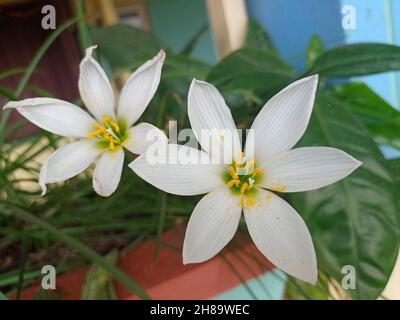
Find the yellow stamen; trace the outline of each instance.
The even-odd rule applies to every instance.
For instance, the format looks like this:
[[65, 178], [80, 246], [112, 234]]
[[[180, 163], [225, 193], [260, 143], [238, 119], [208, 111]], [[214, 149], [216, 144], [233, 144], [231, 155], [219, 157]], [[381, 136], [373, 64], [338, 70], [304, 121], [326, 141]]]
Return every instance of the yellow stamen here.
[[239, 179], [238, 175], [234, 168], [231, 166], [229, 166], [228, 169], [233, 179], [237, 180], [238, 179]]
[[94, 131], [90, 133], [86, 136], [86, 140], [90, 140], [91, 139], [95, 136], [99, 135], [101, 132], [100, 130], [95, 130], [97, 131]]
[[118, 146], [122, 144], [124, 137], [120, 135], [120, 128], [118, 124], [114, 120], [109, 117], [102, 117], [101, 121], [103, 125], [97, 123], [93, 124], [93, 128], [97, 129], [87, 135], [86, 139], [89, 140], [96, 137], [101, 141], [107, 141], [109, 150], [114, 151]]
[[227, 184], [229, 188], [233, 187], [234, 184], [237, 188], [238, 187], [240, 183], [240, 180], [236, 179], [231, 179], [233, 180], [230, 180]]
[[240, 192], [242, 195], [247, 191], [249, 186], [248, 183], [245, 182], [244, 184], [243, 182]]

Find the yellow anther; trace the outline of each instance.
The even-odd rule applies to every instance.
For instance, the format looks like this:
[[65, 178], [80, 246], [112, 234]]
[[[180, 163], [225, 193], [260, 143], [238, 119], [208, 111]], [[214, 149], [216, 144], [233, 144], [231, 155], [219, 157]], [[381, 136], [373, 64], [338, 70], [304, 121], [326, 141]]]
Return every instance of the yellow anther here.
[[86, 136], [86, 140], [89, 140], [93, 138], [93, 137], [98, 135], [102, 133], [101, 132], [100, 130], [95, 130], [97, 131], [94, 131], [90, 133]]
[[106, 128], [104, 126], [97, 124], [92, 125], [98, 130], [96, 131], [100, 131], [102, 134], [106, 133]]
[[102, 124], [97, 123], [93, 124], [93, 128], [97, 129], [90, 133], [86, 138], [88, 140], [94, 138], [92, 137], [97, 137], [101, 141], [108, 143], [108, 149], [112, 151], [116, 150], [117, 147], [123, 143], [124, 137], [120, 135], [120, 128], [118, 124], [114, 120], [109, 117], [104, 117], [100, 119]]
[[109, 148], [112, 152], [113, 151], [115, 150], [115, 146], [114, 141], [115, 140], [111, 139], [109, 141]]
[[229, 166], [228, 169], [233, 179], [239, 179], [238, 175], [234, 168], [235, 167]]
[[229, 188], [233, 187], [234, 184], [237, 188], [238, 187], [240, 183], [240, 180], [236, 179], [233, 179], [229, 181], [228, 182], [227, 184]]
[[247, 191], [249, 186], [248, 183], [245, 182], [244, 184], [243, 182], [240, 192], [242, 195]]

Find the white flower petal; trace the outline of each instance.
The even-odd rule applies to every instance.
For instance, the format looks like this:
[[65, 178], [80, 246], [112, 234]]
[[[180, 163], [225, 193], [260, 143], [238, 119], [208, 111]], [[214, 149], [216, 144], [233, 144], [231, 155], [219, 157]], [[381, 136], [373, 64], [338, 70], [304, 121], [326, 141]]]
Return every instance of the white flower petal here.
[[202, 198], [196, 206], [190, 218], [186, 231], [183, 249], [183, 264], [193, 263], [197, 263], [205, 261], [211, 258], [221, 251], [233, 237], [238, 227], [242, 211], [242, 207], [239, 203], [239, 197], [232, 195], [228, 190], [224, 188], [209, 193]]
[[68, 102], [62, 100], [50, 98], [32, 98], [24, 100], [8, 102], [4, 107], [4, 109], [15, 109], [23, 116], [31, 122], [43, 129], [56, 134], [67, 137], [86, 137], [93, 129], [93, 125], [95, 121], [86, 111]]
[[153, 97], [156, 91], [160, 81], [161, 71], [165, 58], [165, 52], [161, 49], [160, 52], [152, 59], [146, 62], [131, 75], [125, 84], [121, 92], [119, 99], [118, 114], [118, 118], [124, 120], [128, 128], [139, 119]]
[[39, 183], [42, 189], [42, 195], [46, 194], [46, 184], [51, 183], [64, 181], [86, 170], [89, 166], [101, 152], [100, 150], [96, 148], [92, 141], [78, 141], [63, 146], [52, 153], [42, 166], [39, 179]]
[[225, 163], [229, 162], [242, 150], [238, 133], [230, 110], [226, 104], [223, 97], [214, 86], [208, 83], [194, 79], [190, 87], [188, 97], [188, 114], [192, 129], [197, 139], [205, 151], [213, 155], [218, 150], [221, 159], [225, 159]]
[[271, 190], [277, 190], [283, 192], [295, 192], [312, 190], [326, 186], [342, 179], [351, 173], [362, 164], [360, 162], [341, 150], [327, 147], [306, 147], [295, 149], [281, 153], [267, 163], [260, 165], [266, 174], [261, 186]]
[[246, 144], [246, 154], [255, 154], [257, 161], [264, 162], [282, 152], [290, 149], [297, 143], [304, 133], [308, 125], [311, 114], [317, 88], [318, 84], [318, 75], [314, 75], [297, 81], [291, 84], [282, 90], [267, 102], [258, 114], [251, 127], [254, 131], [254, 150], [250, 150], [253, 146]]
[[127, 139], [124, 145], [125, 148], [131, 152], [137, 154], [141, 154], [145, 152], [148, 147], [155, 143], [167, 143], [168, 139], [163, 131], [152, 125], [148, 123], [141, 123], [129, 129], [127, 133], [128, 134]]
[[100, 65], [92, 56], [92, 52], [98, 46], [93, 46], [86, 49], [86, 54], [80, 65], [79, 88], [82, 99], [85, 105], [92, 114], [99, 120], [104, 117], [110, 117], [116, 120], [114, 106], [115, 108], [115, 99], [113, 91], [109, 81], [104, 71]]
[[124, 157], [124, 151], [121, 147], [120, 149], [114, 152], [106, 152], [102, 154], [96, 166], [93, 177], [93, 186], [95, 191], [100, 195], [104, 197], [110, 196], [117, 188], [120, 181], [123, 167]]
[[307, 227], [303, 220], [293, 208], [285, 201], [276, 195], [268, 191], [262, 189], [258, 189], [254, 206], [244, 208], [244, 213], [246, 222], [250, 235], [258, 249], [277, 267], [297, 278], [315, 285], [317, 279], [317, 265], [315, 253], [312, 240]]
[[193, 195], [206, 193], [223, 185], [223, 181], [222, 177], [223, 167], [219, 165], [208, 164], [204, 164], [199, 161], [209, 159], [209, 155], [202, 151], [185, 146], [170, 144], [164, 147], [165, 153], [161, 150], [157, 153], [148, 148], [146, 152], [133, 161], [129, 166], [136, 174], [149, 183], [166, 192], [179, 195]]

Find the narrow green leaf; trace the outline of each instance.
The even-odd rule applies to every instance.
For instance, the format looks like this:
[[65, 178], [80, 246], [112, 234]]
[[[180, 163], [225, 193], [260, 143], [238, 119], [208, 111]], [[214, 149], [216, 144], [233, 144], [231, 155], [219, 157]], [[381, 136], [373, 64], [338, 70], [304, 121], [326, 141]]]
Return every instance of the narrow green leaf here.
[[97, 264], [109, 272], [115, 279], [119, 281], [133, 293], [138, 295], [141, 299], [149, 299], [146, 293], [129, 277], [116, 266], [112, 263], [82, 243], [68, 235], [51, 225], [47, 222], [38, 217], [33, 215], [17, 206], [11, 204], [7, 204], [12, 207], [14, 215], [23, 220], [41, 227], [57, 239], [63, 242], [92, 262]]
[[79, 41], [82, 55], [86, 54], [85, 53], [86, 48], [88, 48], [91, 44], [90, 40], [90, 36], [86, 27], [86, 22], [85, 24], [84, 16], [83, 1], [81, 0], [75, 0], [75, 5], [77, 13], [77, 18], [79, 19], [78, 24], [78, 29]]
[[[97, 265], [93, 265], [88, 272], [85, 277], [82, 293], [82, 300], [117, 300], [117, 295], [113, 283], [112, 278], [109, 273], [103, 268]], [[118, 259], [118, 255], [119, 255], [117, 250], [113, 250], [105, 257], [109, 262], [115, 265]]]

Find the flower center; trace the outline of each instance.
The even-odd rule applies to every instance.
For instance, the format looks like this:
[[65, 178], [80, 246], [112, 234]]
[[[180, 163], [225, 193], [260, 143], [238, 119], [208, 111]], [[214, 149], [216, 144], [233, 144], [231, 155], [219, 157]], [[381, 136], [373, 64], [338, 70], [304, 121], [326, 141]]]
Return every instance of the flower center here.
[[90, 133], [86, 138], [88, 140], [95, 138], [97, 139], [101, 148], [109, 149], [111, 151], [115, 151], [119, 147], [120, 147], [125, 140], [126, 136], [125, 130], [122, 130], [121, 126], [109, 117], [105, 117], [101, 119], [101, 124], [97, 123], [93, 124], [95, 130]]
[[263, 170], [256, 166], [256, 159], [254, 158], [247, 161], [246, 160], [243, 153], [230, 165], [228, 167], [224, 177], [226, 183], [232, 192], [240, 196], [240, 205], [251, 206], [255, 204], [255, 200], [254, 196], [256, 191], [255, 185], [260, 182], [263, 174]]

